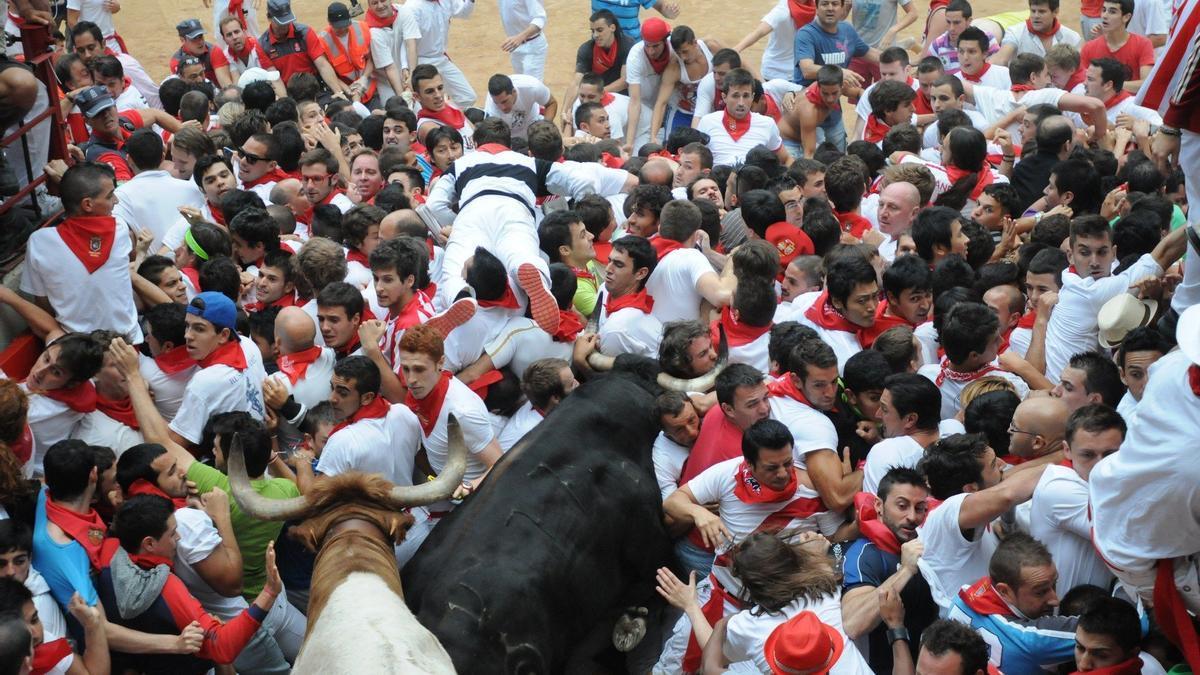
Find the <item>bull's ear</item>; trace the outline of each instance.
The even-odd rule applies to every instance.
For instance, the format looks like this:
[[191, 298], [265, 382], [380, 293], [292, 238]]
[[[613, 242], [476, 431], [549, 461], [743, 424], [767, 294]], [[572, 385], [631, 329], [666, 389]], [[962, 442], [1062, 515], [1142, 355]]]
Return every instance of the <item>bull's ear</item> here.
[[396, 545], [402, 543], [406, 537], [407, 533], [414, 523], [413, 517], [407, 513], [395, 513], [388, 516], [388, 533]]
[[317, 553], [319, 546], [317, 535], [312, 526], [308, 524], [300, 524], [288, 528], [287, 535], [294, 540], [299, 542], [312, 553]]

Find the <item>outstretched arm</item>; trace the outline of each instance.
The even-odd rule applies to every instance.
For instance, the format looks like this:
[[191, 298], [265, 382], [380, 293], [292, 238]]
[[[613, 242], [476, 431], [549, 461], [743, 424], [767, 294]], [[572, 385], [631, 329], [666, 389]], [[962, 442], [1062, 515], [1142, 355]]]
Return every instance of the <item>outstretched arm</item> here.
[[119, 371], [126, 377], [132, 406], [145, 441], [162, 445], [178, 463], [179, 469], [186, 473], [195, 460], [194, 456], [180, 444], [155, 406], [147, 384], [141, 374], [136, 350], [121, 338], [115, 338], [109, 346], [108, 353]]

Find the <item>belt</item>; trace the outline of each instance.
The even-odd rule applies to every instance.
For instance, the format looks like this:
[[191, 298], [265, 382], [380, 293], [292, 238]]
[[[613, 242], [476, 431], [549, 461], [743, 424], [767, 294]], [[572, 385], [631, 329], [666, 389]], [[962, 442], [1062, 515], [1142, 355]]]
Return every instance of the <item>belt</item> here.
[[459, 208], [460, 214], [464, 208], [472, 202], [481, 197], [486, 196], [499, 196], [511, 199], [522, 205], [536, 221], [536, 214], [533, 208], [529, 204], [519, 197], [508, 192], [495, 189], [484, 189], [475, 194], [469, 199], [461, 204]]

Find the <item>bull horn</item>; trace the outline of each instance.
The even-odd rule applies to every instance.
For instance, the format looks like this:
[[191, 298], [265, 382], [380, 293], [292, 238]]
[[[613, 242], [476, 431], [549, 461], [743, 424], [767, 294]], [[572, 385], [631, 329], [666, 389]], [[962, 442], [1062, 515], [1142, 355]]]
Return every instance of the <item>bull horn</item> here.
[[714, 387], [716, 378], [723, 370], [727, 364], [728, 358], [728, 346], [727, 337], [723, 326], [719, 326], [718, 362], [710, 372], [694, 378], [678, 378], [665, 373], [659, 373], [657, 378], [658, 384], [665, 389], [684, 392], [706, 392]]
[[468, 451], [461, 427], [453, 414], [448, 414], [448, 459], [442, 471], [434, 480], [414, 486], [393, 486], [390, 496], [394, 506], [398, 508], [414, 506], [424, 506], [448, 499], [461, 483], [466, 470]]
[[228, 477], [233, 498], [242, 512], [260, 520], [283, 521], [299, 518], [307, 511], [308, 501], [304, 496], [285, 499], [272, 499], [261, 496], [252, 486], [246, 468], [240, 435], [235, 433], [227, 455]]
[[590, 353], [587, 357], [588, 365], [595, 371], [609, 371], [613, 369], [615, 361], [615, 357], [610, 356], [603, 354], [597, 350]]

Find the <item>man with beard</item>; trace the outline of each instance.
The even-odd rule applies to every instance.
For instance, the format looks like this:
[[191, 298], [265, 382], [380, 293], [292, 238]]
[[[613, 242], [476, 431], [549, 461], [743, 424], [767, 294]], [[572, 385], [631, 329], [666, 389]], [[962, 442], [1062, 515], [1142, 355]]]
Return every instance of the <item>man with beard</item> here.
[[[880, 482], [877, 496], [861, 492], [856, 499], [859, 526], [863, 536], [850, 545], [843, 562], [843, 627], [851, 638], [867, 635], [869, 647], [867, 657], [874, 672], [892, 672], [893, 658], [890, 642], [919, 634], [938, 617], [937, 605], [933, 602], [928, 586], [917, 567], [924, 545], [917, 537], [916, 528], [924, 523], [929, 507], [929, 495], [924, 476], [914, 469], [898, 467], [890, 469]], [[905, 609], [903, 627], [890, 629], [880, 620], [880, 591], [899, 593]]]

